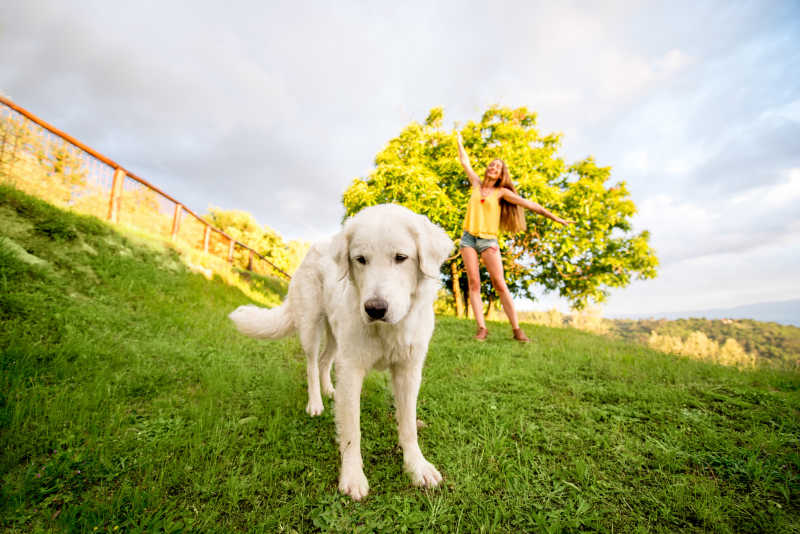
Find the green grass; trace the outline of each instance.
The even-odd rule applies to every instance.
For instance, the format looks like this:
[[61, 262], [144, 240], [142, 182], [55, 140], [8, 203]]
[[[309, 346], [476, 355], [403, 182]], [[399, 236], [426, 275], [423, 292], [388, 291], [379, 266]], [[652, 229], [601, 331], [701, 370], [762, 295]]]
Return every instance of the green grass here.
[[156, 531], [377, 532], [569, 532], [587, 530], [614, 532], [796, 532], [800, 523], [800, 375], [769, 369], [744, 371], [668, 356], [645, 348], [573, 330], [526, 326], [533, 343], [523, 346], [511, 341], [507, 325], [491, 324], [487, 343], [472, 342], [473, 323], [438, 317], [419, 401], [420, 446], [445, 477], [442, 487], [429, 491], [413, 488], [403, 471], [386, 374], [370, 374], [362, 394], [363, 452], [371, 495], [358, 504], [337, 494], [338, 457], [329, 400], [321, 418], [305, 416], [304, 361], [296, 338], [263, 343], [236, 334], [225, 314], [249, 299], [234, 287], [187, 272], [176, 253], [162, 245], [118, 234], [98, 220], [65, 212], [4, 187], [0, 191], [0, 441], [2, 476], [0, 527], [7, 531], [152, 532]]

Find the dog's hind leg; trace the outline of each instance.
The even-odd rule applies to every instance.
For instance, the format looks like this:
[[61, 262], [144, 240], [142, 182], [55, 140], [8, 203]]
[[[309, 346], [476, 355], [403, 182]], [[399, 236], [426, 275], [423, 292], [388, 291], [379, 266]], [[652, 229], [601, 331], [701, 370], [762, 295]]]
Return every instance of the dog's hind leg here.
[[322, 394], [330, 398], [334, 397], [335, 391], [331, 379], [331, 369], [334, 361], [337, 348], [337, 344], [332, 332], [329, 324], [325, 321], [326, 342], [324, 351], [321, 356], [319, 366]]
[[306, 408], [306, 412], [311, 416], [317, 416], [322, 414], [324, 407], [321, 396], [320, 387], [320, 368], [319, 364], [321, 347], [322, 336], [325, 331], [325, 319], [321, 316], [305, 318], [298, 329], [301, 344], [306, 355], [307, 365], [307, 370], [308, 402]]

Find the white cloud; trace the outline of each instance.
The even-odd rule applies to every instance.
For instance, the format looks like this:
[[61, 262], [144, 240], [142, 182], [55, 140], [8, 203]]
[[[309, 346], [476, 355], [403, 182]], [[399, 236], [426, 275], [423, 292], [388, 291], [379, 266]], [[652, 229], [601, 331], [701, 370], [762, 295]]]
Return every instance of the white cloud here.
[[690, 66], [694, 61], [688, 54], [678, 49], [670, 49], [664, 56], [657, 58], [653, 65], [653, 74], [652, 79], [660, 81], [665, 80], [677, 74], [684, 69]]
[[678, 49], [672, 49], [661, 56], [650, 58], [629, 49], [621, 49], [612, 48], [600, 50], [593, 58], [592, 65], [600, 80], [600, 86], [607, 97], [616, 100], [630, 97], [647, 89], [654, 84], [666, 82], [692, 63], [691, 58], [684, 52]]
[[623, 157], [621, 166], [619, 170], [623, 172], [635, 172], [644, 173], [648, 171], [648, 161], [649, 159], [647, 150], [637, 150], [626, 153]]
[[773, 209], [795, 205], [800, 198], [800, 168], [794, 168], [785, 173], [788, 179], [784, 182], [772, 185], [762, 186], [751, 188], [738, 194], [731, 199], [731, 204], [737, 206], [744, 205], [749, 209], [755, 208], [760, 209], [768, 208]]
[[635, 228], [650, 230], [652, 237], [652, 244], [663, 263], [672, 261], [690, 254], [704, 254], [707, 249], [706, 239], [714, 233], [714, 228], [721, 216], [707, 207], [695, 205], [691, 202], [678, 200], [667, 195], [662, 194], [647, 198], [640, 203], [638, 213], [635, 218]]
[[634, 282], [630, 288], [625, 290], [615, 290], [604, 307], [604, 313], [608, 315], [622, 315], [634, 313], [650, 313], [731, 307], [742, 304], [800, 298], [800, 287], [797, 283], [797, 274], [800, 270], [800, 257], [794, 251], [800, 249], [800, 234], [795, 233], [770, 244], [734, 254], [724, 253], [688, 259], [660, 268], [658, 277], [653, 280]]
[[691, 200], [678, 198], [665, 194], [659, 194], [645, 198], [639, 204], [639, 211], [635, 218], [635, 228], [650, 230], [652, 238], [651, 244], [655, 249], [662, 265], [669, 265], [692, 258], [710, 257], [726, 253], [742, 253], [783, 240], [800, 228], [800, 213], [795, 209], [800, 196], [800, 169], [792, 169], [785, 172], [786, 180], [775, 185], [755, 187], [737, 195], [721, 195], [711, 201], [703, 197]]
[[796, 99], [787, 104], [766, 110], [761, 114], [760, 118], [765, 119], [771, 119], [777, 117], [796, 122], [800, 122], [800, 99]]

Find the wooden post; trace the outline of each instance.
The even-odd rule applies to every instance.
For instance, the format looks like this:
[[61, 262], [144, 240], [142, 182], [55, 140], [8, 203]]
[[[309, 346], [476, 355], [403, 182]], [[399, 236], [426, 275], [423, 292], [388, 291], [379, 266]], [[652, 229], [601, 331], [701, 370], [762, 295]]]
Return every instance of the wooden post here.
[[179, 231], [181, 214], [183, 207], [180, 203], [176, 203], [174, 211], [172, 226], [171, 235], [171, 239], [174, 241], [176, 238]]
[[233, 264], [234, 248], [235, 242], [232, 237], [230, 239], [228, 255], [228, 261]]
[[[9, 126], [5, 126], [2, 128], [3, 132], [3, 137], [1, 142], [0, 140], [0, 167], [2, 166], [5, 158], [5, 151], [7, 142], [7, 138], [9, 129]], [[3, 113], [1, 120], [5, 120], [7, 114]], [[10, 124], [10, 112], [8, 115], [9, 119]]]
[[249, 258], [247, 268], [248, 271], [253, 271], [253, 261], [254, 255], [252, 250], [249, 250]]
[[18, 142], [21, 134], [20, 130], [16, 130], [14, 137], [14, 146], [11, 153], [10, 162], [9, 167], [7, 172], [9, 177], [11, 176], [11, 172], [14, 167], [18, 157], [17, 148], [18, 150]]
[[204, 252], [205, 253], [207, 254], [209, 250], [210, 226], [207, 223], [204, 228], [203, 246]]
[[118, 223], [118, 216], [122, 186], [125, 178], [125, 171], [121, 168], [116, 168], [113, 177], [109, 207], [108, 220], [114, 223]]

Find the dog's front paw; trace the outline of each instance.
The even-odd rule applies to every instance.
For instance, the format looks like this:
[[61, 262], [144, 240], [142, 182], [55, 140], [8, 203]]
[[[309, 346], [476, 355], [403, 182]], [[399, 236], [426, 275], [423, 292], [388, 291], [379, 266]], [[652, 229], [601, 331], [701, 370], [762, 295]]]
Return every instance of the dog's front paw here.
[[307, 414], [313, 417], [318, 416], [322, 414], [324, 410], [324, 406], [321, 400], [313, 401], [309, 400], [307, 404], [306, 409]]
[[433, 464], [423, 459], [411, 465], [407, 465], [406, 468], [412, 480], [413, 485], [430, 488], [436, 487], [442, 480], [442, 476]]
[[359, 501], [368, 494], [369, 484], [362, 470], [358, 469], [347, 473], [343, 470], [340, 476], [339, 487], [339, 491], [344, 494], [349, 496], [354, 500]]

